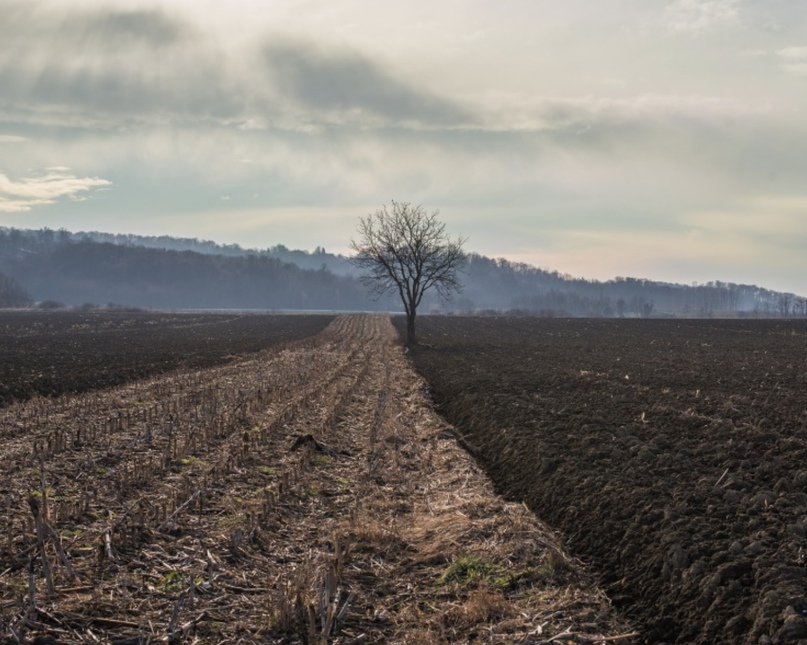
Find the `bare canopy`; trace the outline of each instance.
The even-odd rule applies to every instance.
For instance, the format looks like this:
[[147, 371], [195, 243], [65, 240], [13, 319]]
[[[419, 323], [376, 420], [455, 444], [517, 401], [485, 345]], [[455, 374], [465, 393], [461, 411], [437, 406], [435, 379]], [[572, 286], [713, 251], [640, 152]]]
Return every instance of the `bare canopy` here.
[[437, 219], [438, 211], [428, 212], [420, 205], [392, 201], [390, 209], [386, 205], [360, 220], [358, 228], [359, 240], [351, 240], [351, 247], [356, 254], [353, 259], [355, 265], [364, 270], [362, 281], [378, 297], [391, 292], [399, 294], [405, 310], [407, 321], [407, 341], [410, 346], [416, 343], [415, 323], [417, 309], [426, 291], [433, 288], [443, 300], [449, 299], [452, 293], [461, 289], [459, 274], [466, 262], [466, 256], [462, 249], [465, 239], [461, 237], [452, 240], [445, 232], [445, 224]]

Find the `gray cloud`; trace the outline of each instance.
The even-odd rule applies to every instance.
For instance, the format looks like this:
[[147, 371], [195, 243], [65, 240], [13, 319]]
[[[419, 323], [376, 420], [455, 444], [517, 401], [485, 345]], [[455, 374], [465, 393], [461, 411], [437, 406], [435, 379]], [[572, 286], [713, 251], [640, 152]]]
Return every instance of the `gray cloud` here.
[[799, 75], [807, 75], [807, 46], [801, 46], [797, 47], [789, 47], [780, 49], [777, 53], [781, 60], [783, 69], [791, 73]]
[[739, 0], [677, 0], [666, 7], [664, 14], [665, 21], [672, 30], [698, 33], [706, 30], [736, 24], [739, 16]]
[[377, 63], [356, 53], [347, 51], [323, 50], [304, 42], [285, 41], [267, 44], [264, 49], [265, 62], [268, 70], [279, 91], [307, 109], [338, 116], [354, 121], [380, 120], [381, 124], [405, 124], [426, 127], [465, 127], [474, 120], [470, 111], [452, 102], [400, 80]]
[[807, 4], [798, 0], [743, 0], [742, 9], [743, 23], [750, 28], [765, 33], [776, 34], [780, 36], [790, 34], [799, 34], [803, 35], [805, 26], [807, 22]]
[[88, 35], [98, 39], [105, 45], [111, 44], [117, 46], [139, 43], [153, 47], [168, 47], [191, 36], [192, 31], [187, 23], [156, 10], [135, 10], [91, 13], [86, 20], [71, 20], [67, 26], [73, 26], [86, 37]]
[[128, 121], [147, 119], [204, 118], [230, 118], [244, 111], [238, 95], [233, 89], [217, 48], [189, 23], [166, 13], [154, 10], [66, 10], [52, 5], [46, 13], [33, 4], [14, 3], [4, 9], [7, 19], [0, 23], [0, 39], [4, 44], [0, 57], [0, 107], [9, 119], [28, 121], [63, 119], [66, 125], [126, 125]]
[[[27, 2], [4, 2], [0, 0], [0, 6], [4, 19], [0, 24], [0, 37], [4, 43], [0, 57], [5, 63], [15, 62], [19, 65], [26, 63], [58, 62], [65, 66], [80, 64], [89, 65], [118, 60], [127, 56], [146, 54], [161, 55], [163, 49], [190, 45], [199, 35], [190, 23], [182, 19], [158, 10], [79, 9], [57, 4], [42, 4]], [[107, 58], [99, 61], [99, 55]]]
[[136, 11], [110, 8], [70, 9], [55, 3], [42, 4], [0, 1], [5, 20], [0, 23], [0, 85], [0, 122], [95, 128], [125, 129], [141, 124], [178, 124], [208, 121], [247, 128], [275, 127], [292, 129], [339, 125], [431, 129], [463, 127], [475, 122], [471, 111], [401, 79], [370, 58], [348, 50], [325, 50], [307, 41], [283, 39], [260, 43], [242, 42], [236, 49], [225, 49], [218, 33], [206, 31], [187, 18], [154, 9]]

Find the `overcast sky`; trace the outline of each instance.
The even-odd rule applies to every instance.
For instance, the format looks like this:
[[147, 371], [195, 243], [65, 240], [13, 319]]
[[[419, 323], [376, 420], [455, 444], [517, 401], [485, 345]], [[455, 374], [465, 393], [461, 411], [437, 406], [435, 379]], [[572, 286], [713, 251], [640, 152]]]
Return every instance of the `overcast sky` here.
[[630, 276], [681, 282], [732, 281], [807, 294], [807, 1], [795, 0], [410, 0], [406, 2], [351, 0], [53, 0], [0, 0], [0, 226], [192, 236], [254, 248], [275, 245], [346, 252], [358, 218], [395, 199], [438, 209], [452, 232], [468, 235], [467, 249], [591, 278]]

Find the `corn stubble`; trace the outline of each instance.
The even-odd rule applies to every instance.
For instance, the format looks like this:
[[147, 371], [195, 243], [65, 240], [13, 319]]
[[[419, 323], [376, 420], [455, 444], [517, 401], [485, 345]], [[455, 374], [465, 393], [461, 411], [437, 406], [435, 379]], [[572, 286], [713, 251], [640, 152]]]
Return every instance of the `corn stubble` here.
[[[629, 633], [579, 562], [568, 557], [555, 537], [527, 509], [497, 497], [486, 477], [428, 405], [422, 383], [407, 363], [388, 318], [345, 315], [315, 337], [247, 356], [225, 366], [179, 373], [80, 396], [32, 400], [0, 410], [3, 433], [0, 485], [4, 507], [0, 552], [0, 632], [6, 641], [146, 643], [446, 643], [450, 642], [541, 643], [567, 633], [591, 643], [608, 636], [630, 642]], [[490, 564], [489, 575], [444, 580], [444, 573], [464, 558]]]

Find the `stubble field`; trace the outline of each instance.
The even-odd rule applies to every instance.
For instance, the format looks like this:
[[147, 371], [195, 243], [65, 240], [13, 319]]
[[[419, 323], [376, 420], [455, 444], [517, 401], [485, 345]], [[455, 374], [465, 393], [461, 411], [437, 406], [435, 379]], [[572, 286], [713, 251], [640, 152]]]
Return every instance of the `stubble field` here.
[[593, 564], [618, 607], [642, 630], [644, 643], [807, 644], [807, 324], [787, 321], [683, 321], [444, 318], [423, 318], [419, 329], [422, 345], [413, 353], [415, 365], [428, 381], [438, 409], [458, 428], [501, 492], [511, 499], [525, 500], [539, 516], [564, 534], [573, 553]]
[[[195, 323], [178, 329], [172, 320], [110, 335], [120, 342], [61, 346], [82, 334], [104, 341], [103, 317], [74, 333], [58, 333], [61, 317], [40, 320], [46, 328], [19, 326], [16, 338], [37, 348], [37, 364], [61, 350], [89, 376], [107, 367], [114, 373], [99, 384], [126, 383], [57, 397], [35, 395], [0, 408], [0, 638], [3, 642], [48, 644], [245, 643], [331, 644], [513, 643], [517, 644], [635, 642], [635, 632], [620, 619], [584, 567], [564, 551], [560, 542], [523, 504], [502, 501], [479, 466], [460, 448], [456, 434], [429, 407], [423, 382], [410, 367], [388, 317], [342, 316], [328, 323], [283, 317], [275, 329], [270, 321], [232, 338], [270, 345], [264, 350], [234, 356], [238, 343], [219, 342], [211, 353], [205, 336], [216, 328], [215, 318], [181, 318]], [[132, 381], [133, 349], [186, 366]], [[226, 363], [199, 369], [186, 365], [199, 355]], [[180, 345], [162, 344], [162, 338], [179, 338]], [[297, 341], [288, 336], [318, 332]]]

